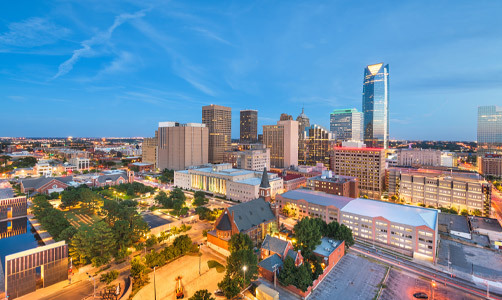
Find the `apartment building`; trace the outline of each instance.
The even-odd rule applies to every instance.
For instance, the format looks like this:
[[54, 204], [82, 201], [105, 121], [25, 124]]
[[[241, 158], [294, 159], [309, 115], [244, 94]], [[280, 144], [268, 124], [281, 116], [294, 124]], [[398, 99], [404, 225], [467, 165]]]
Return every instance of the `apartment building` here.
[[359, 191], [361, 195], [365, 195], [374, 199], [380, 199], [382, 193], [384, 188], [385, 172], [385, 150], [380, 148], [338, 147], [335, 146], [331, 157], [331, 170], [337, 175], [357, 177], [359, 181]]
[[481, 178], [478, 174], [472, 173], [463, 173], [424, 169], [398, 168], [392, 168], [388, 170], [389, 196], [395, 195], [407, 202], [435, 207], [453, 207], [460, 210], [465, 209], [471, 212], [475, 210], [481, 211], [485, 216], [489, 216], [491, 205], [491, 184]]

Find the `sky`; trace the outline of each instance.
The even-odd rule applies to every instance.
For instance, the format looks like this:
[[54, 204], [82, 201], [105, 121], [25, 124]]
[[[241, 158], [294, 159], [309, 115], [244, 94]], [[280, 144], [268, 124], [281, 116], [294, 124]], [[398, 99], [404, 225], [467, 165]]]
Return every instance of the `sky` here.
[[159, 121], [201, 122], [201, 107], [212, 103], [232, 107], [232, 137], [239, 137], [239, 110], [258, 109], [259, 126], [277, 123], [282, 112], [297, 118], [303, 106], [310, 122], [329, 128], [329, 114], [333, 109], [354, 108], [361, 110], [363, 74], [366, 65], [383, 62], [390, 66], [390, 137], [398, 139], [443, 140], [476, 140], [477, 105], [502, 105], [502, 27], [500, 23], [501, 1], [166, 1], [124, 0], [120, 1], [2, 1], [0, 10], [0, 136], [58, 136], [106, 137], [153, 136]]

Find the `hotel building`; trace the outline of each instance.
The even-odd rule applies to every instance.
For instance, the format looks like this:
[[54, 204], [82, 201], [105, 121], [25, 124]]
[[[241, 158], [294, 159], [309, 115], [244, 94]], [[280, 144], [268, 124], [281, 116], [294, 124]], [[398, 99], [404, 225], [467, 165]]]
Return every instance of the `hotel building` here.
[[385, 150], [377, 148], [364, 148], [342, 147], [334, 147], [334, 148], [331, 158], [331, 170], [337, 175], [357, 177], [359, 181], [359, 191], [361, 195], [365, 195], [374, 199], [379, 199], [384, 188], [385, 172]]
[[280, 168], [288, 168], [292, 166], [298, 166], [298, 122], [285, 118], [281, 116], [281, 120], [277, 122], [277, 125], [263, 125], [263, 142], [270, 150], [270, 161], [271, 167]]
[[[230, 199], [242, 202], [246, 202], [255, 199], [259, 197], [259, 187], [261, 182], [262, 172], [239, 169], [234, 169], [231, 164], [219, 164], [206, 167], [187, 169], [189, 170], [176, 171], [174, 175], [174, 185], [180, 188], [187, 189], [200, 190], [217, 195], [224, 196]], [[277, 193], [282, 191], [283, 187], [283, 180], [276, 174], [267, 172], [271, 188], [271, 194], [273, 198]]]

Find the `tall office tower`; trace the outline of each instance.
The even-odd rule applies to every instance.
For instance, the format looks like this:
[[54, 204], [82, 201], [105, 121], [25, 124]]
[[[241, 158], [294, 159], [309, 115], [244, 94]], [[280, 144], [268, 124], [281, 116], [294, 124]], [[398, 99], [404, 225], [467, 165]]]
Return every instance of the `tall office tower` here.
[[157, 166], [160, 169], [184, 170], [191, 166], [206, 164], [208, 163], [208, 147], [209, 131], [205, 124], [195, 123], [180, 124], [175, 122], [160, 122], [158, 130]]
[[299, 124], [298, 135], [298, 159], [299, 163], [304, 165], [307, 164], [307, 150], [306, 146], [308, 135], [307, 129], [310, 127], [310, 121], [309, 119], [304, 112], [304, 108], [302, 106], [302, 111], [300, 115], [296, 118], [296, 122], [297, 120]]
[[359, 178], [359, 186], [360, 194], [368, 196], [369, 198], [378, 199], [379, 200], [384, 188], [385, 172], [385, 150], [380, 148], [348, 147], [334, 147], [333, 153], [331, 157], [331, 169], [336, 175], [351, 176]]
[[142, 162], [146, 163], [150, 163], [154, 165], [154, 169], [158, 168], [157, 167], [157, 158], [158, 136], [158, 131], [155, 132], [155, 137], [151, 138], [144, 138], [142, 146]]
[[369, 147], [384, 148], [388, 148], [389, 132], [389, 115], [388, 111], [389, 99], [389, 64], [385, 65], [382, 63], [370, 65], [365, 68], [363, 90], [362, 106], [364, 117], [363, 115], [363, 120], [364, 143]]
[[479, 106], [478, 109], [477, 141], [478, 143], [478, 153], [484, 154], [487, 153], [493, 153], [502, 154], [502, 107], [498, 106]]
[[314, 123], [313, 125], [307, 128], [308, 136], [306, 139], [307, 159], [305, 164], [308, 165], [314, 166], [318, 163], [322, 163], [325, 167], [330, 167], [330, 152], [334, 145], [334, 140], [333, 135], [330, 131], [323, 127]]
[[362, 141], [363, 138], [362, 133], [363, 120], [362, 113], [357, 111], [354, 107], [353, 109], [338, 109], [333, 111], [330, 115], [330, 131], [334, 133], [336, 140], [341, 142], [346, 141], [353, 140], [358, 141]]
[[292, 166], [298, 166], [298, 122], [296, 121], [286, 119], [278, 121], [276, 125], [263, 125], [263, 142], [267, 148], [270, 148], [270, 163], [271, 167], [282, 168], [288, 168]]
[[240, 110], [240, 143], [253, 143], [257, 142], [258, 138], [257, 134], [258, 112], [257, 110]]
[[231, 140], [231, 108], [212, 104], [207, 106], [202, 106], [202, 122], [209, 130], [209, 163], [222, 163], [224, 152], [230, 150]]

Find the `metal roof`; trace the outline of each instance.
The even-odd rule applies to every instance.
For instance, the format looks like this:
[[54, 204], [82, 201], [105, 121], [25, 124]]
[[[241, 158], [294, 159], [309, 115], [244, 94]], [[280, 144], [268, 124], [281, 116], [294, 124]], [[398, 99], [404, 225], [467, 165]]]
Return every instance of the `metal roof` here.
[[282, 256], [283, 255], [288, 244], [288, 242], [275, 237], [273, 237], [267, 234], [262, 244], [261, 248], [278, 253]]
[[271, 272], [274, 272], [274, 267], [276, 264], [277, 268], [278, 269], [279, 269], [283, 266], [283, 262], [281, 258], [276, 254], [270, 256], [258, 263], [259, 266]]
[[398, 204], [382, 201], [358, 198], [352, 200], [344, 207], [340, 211], [365, 216], [373, 218], [376, 217], [382, 217], [392, 222], [398, 223], [411, 226], [420, 226], [424, 225], [435, 230], [438, 218], [438, 210], [422, 207]]
[[244, 231], [248, 230], [253, 227], [265, 222], [276, 219], [276, 218], [271, 208], [270, 203], [266, 202], [263, 198], [258, 198], [253, 200], [235, 205], [227, 208], [230, 213], [234, 213], [233, 218], [236, 225], [240, 231]]
[[325, 206], [334, 206], [340, 209], [346, 206], [350, 201], [355, 200], [352, 198], [342, 196], [334, 195], [319, 191], [314, 191], [306, 189], [298, 189], [296, 190], [289, 191], [280, 195], [281, 197], [296, 200], [302, 199], [310, 203]]

